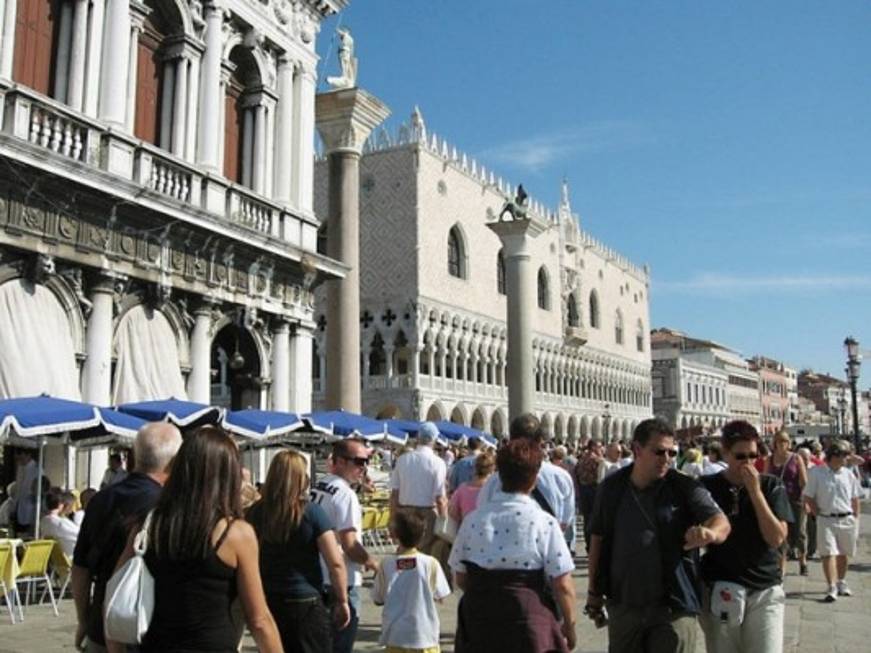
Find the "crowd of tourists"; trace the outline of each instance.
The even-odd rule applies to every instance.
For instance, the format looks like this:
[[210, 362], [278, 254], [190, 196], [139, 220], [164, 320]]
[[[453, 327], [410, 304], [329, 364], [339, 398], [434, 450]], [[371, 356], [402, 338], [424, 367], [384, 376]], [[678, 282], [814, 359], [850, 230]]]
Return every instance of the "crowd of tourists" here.
[[[824, 601], [833, 602], [852, 595], [846, 579], [848, 560], [855, 554], [865, 460], [853, 455], [847, 442], [795, 447], [786, 431], [776, 433], [766, 454], [756, 428], [740, 420], [725, 425], [719, 442], [678, 442], [669, 426], [657, 418], [640, 423], [629, 442], [584, 442], [575, 450], [548, 444], [537, 417], [525, 414], [512, 421], [508, 440], [495, 450], [476, 438], [461, 450], [440, 446], [436, 425], [423, 423], [412, 448], [374, 452], [365, 441], [350, 438], [333, 443], [326, 473], [312, 481], [306, 456], [288, 448], [275, 454], [263, 484], [253, 486], [233, 438], [219, 428], [205, 425], [185, 437], [170, 423], [147, 424], [136, 437], [129, 473], [114, 455], [98, 492], [90, 490], [78, 497], [42, 481], [42, 534], [57, 540], [73, 563], [71, 584], [77, 615], [76, 647], [93, 652], [128, 650], [125, 644], [107, 639], [104, 624], [108, 580], [134, 555], [137, 536], [145, 542], [144, 562], [154, 579], [154, 610], [139, 651], [238, 651], [246, 627], [261, 651], [352, 652], [357, 635], [362, 600], [382, 607], [380, 642], [389, 652], [440, 651], [440, 602], [454, 591], [461, 591], [453, 640], [457, 653], [573, 651], [580, 605], [596, 626], [608, 628], [609, 650], [617, 652], [695, 652], [702, 637], [707, 651], [778, 652], [782, 650], [787, 560], [796, 560], [799, 574], [807, 575], [809, 559], [819, 556], [827, 583]], [[374, 555], [364, 544], [360, 492], [369, 487], [374, 454], [389, 473], [391, 555]], [[30, 498], [40, 487], [31, 457], [25, 451], [18, 460], [31, 491], [0, 507], [0, 512], [25, 528], [34, 519]], [[588, 588], [581, 603], [575, 596], [575, 553], [587, 552]]]

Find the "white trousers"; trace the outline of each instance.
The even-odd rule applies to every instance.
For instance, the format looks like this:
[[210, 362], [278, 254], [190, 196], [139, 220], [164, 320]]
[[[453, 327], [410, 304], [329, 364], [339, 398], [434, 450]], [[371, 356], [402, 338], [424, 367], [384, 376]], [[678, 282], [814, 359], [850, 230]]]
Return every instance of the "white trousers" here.
[[724, 624], [708, 610], [701, 615], [700, 622], [705, 636], [707, 653], [782, 653], [784, 636], [785, 593], [781, 584], [764, 590], [748, 591], [743, 624], [737, 625]]

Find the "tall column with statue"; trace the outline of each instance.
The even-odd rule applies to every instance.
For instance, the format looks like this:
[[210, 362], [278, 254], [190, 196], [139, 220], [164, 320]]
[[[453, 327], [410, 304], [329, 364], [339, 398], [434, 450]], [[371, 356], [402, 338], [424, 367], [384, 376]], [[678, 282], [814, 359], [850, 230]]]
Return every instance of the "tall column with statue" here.
[[356, 60], [353, 56], [353, 43], [347, 30], [340, 30], [340, 37], [344, 51], [340, 50], [341, 76], [327, 78], [333, 89], [316, 96], [316, 125], [324, 143], [328, 158], [329, 184], [327, 255], [349, 266], [349, 271], [343, 279], [327, 281], [326, 344], [327, 357], [326, 404], [330, 409], [340, 408], [355, 412], [361, 411], [359, 306], [360, 301], [359, 266], [359, 168], [363, 145], [370, 132], [389, 115], [389, 110], [379, 99], [356, 87]]
[[526, 195], [521, 184], [514, 200], [508, 201], [500, 212], [498, 220], [487, 225], [500, 239], [503, 250], [506, 277], [508, 342], [507, 355], [507, 380], [509, 400], [509, 420], [533, 410], [535, 383], [532, 345], [532, 319], [536, 305], [536, 279], [529, 249], [530, 241], [546, 229], [547, 225], [528, 217], [526, 209]]

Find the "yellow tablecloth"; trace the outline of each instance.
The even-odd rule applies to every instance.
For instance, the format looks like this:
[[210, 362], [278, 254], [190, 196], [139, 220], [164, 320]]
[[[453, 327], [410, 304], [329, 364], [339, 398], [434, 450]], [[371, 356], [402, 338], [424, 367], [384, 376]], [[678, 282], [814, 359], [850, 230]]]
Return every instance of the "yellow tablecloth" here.
[[24, 546], [22, 539], [0, 539], [0, 543], [8, 543], [12, 545], [12, 555], [9, 556], [5, 569], [0, 570], [0, 574], [5, 582], [7, 588], [12, 589], [15, 585], [15, 579], [17, 578], [19, 569], [18, 558], [18, 547]]

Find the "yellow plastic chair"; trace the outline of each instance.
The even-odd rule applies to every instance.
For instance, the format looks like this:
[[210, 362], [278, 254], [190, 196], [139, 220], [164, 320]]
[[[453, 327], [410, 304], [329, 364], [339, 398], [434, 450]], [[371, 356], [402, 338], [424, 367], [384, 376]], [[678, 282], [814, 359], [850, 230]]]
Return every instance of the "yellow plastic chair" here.
[[364, 546], [375, 546], [374, 529], [378, 514], [376, 509], [364, 509], [362, 516], [362, 533], [361, 538], [363, 542]]
[[6, 582], [7, 566], [11, 565], [12, 557], [15, 555], [13, 545], [9, 542], [0, 542], [0, 593], [5, 599], [12, 625], [16, 623], [14, 609], [17, 598], [19, 614], [23, 620], [21, 604], [14, 578], [12, 581], [12, 588], [10, 589]]
[[389, 508], [384, 508], [378, 512], [375, 525], [375, 534], [380, 547], [387, 550], [392, 544], [389, 532], [389, 525], [391, 513]]
[[56, 545], [55, 540], [34, 540], [25, 544], [25, 550], [17, 580], [18, 585], [23, 583], [27, 584], [24, 604], [26, 609], [30, 601], [31, 587], [35, 596], [38, 583], [44, 583], [52, 605], [55, 615], [59, 616], [50, 577], [48, 572], [53, 550]]
[[[60, 588], [57, 598], [63, 599], [71, 579], [72, 560], [63, 550], [59, 542], [56, 541], [56, 545], [52, 551], [50, 563], [51, 571], [51, 577], [54, 584]], [[40, 603], [44, 597], [44, 592], [40, 599]]]

